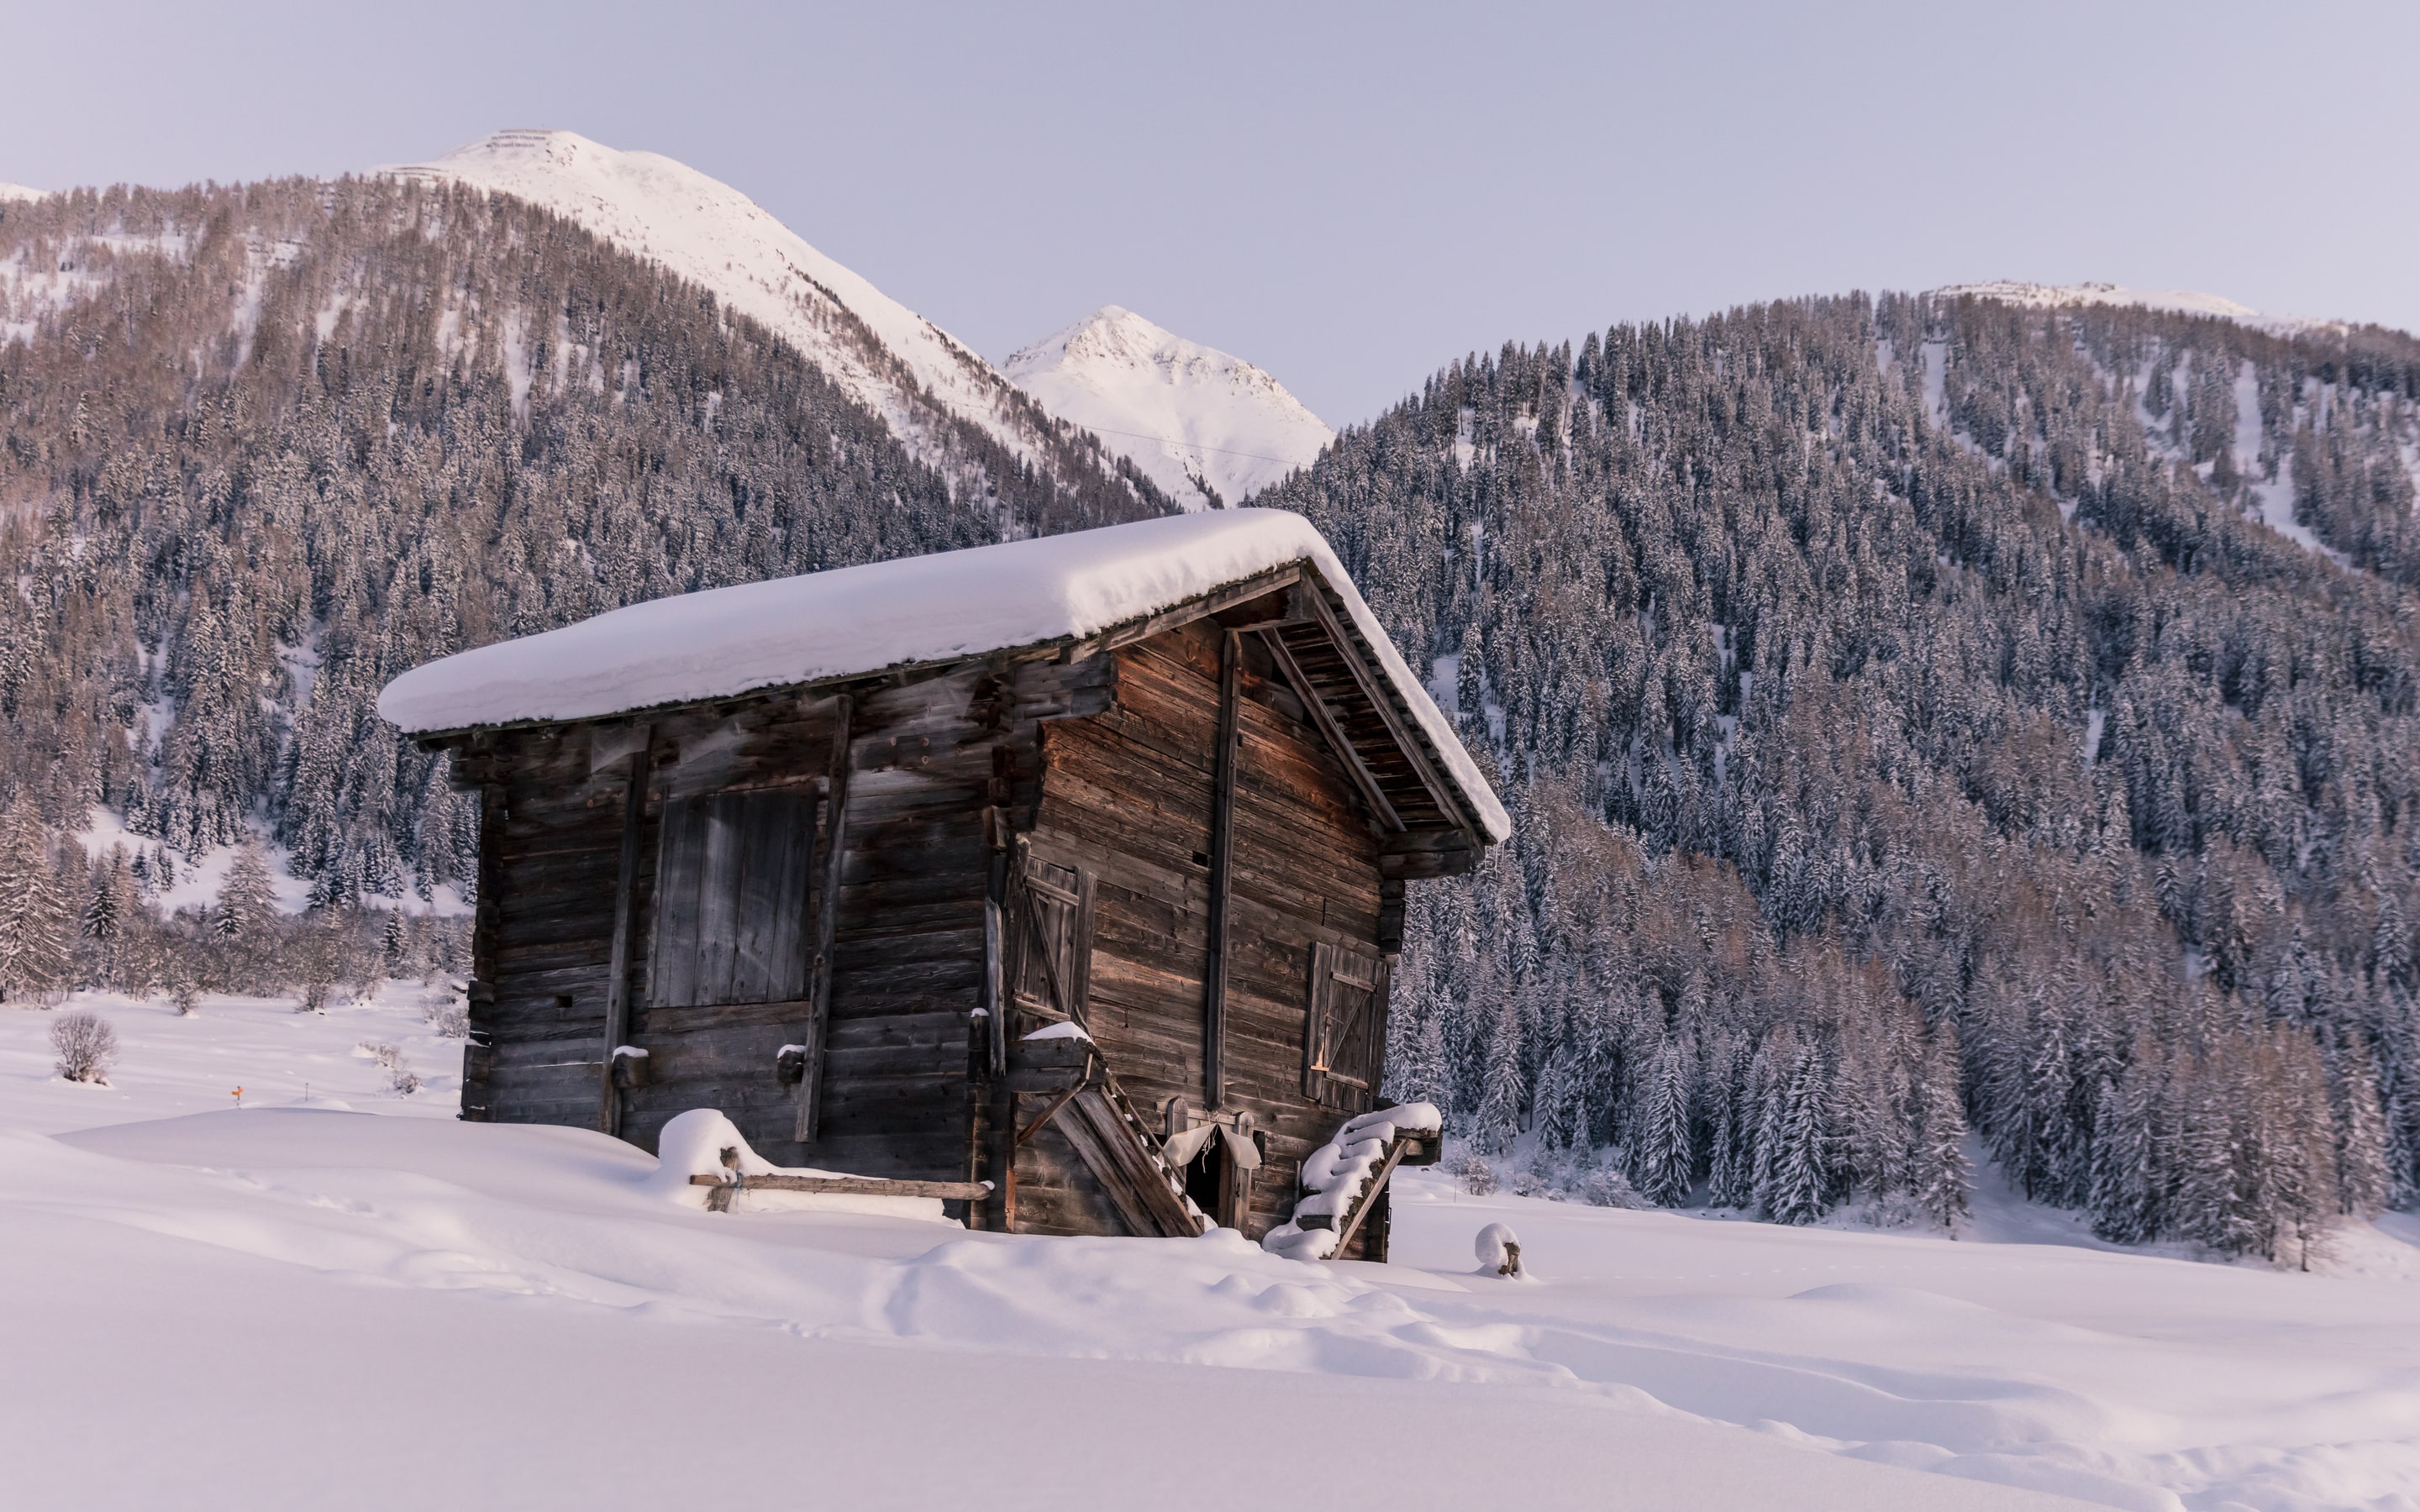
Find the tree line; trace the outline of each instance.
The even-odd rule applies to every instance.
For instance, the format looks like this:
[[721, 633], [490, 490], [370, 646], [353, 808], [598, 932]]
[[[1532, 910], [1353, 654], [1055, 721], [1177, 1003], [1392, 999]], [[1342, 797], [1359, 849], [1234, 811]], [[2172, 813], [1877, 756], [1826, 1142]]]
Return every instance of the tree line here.
[[1390, 1036], [1397, 1091], [1437, 1097], [1482, 1149], [1603, 1149], [1638, 1193], [1805, 1221], [1846, 1203], [1951, 1224], [1964, 1200], [1967, 1128], [2027, 1196], [2088, 1212], [2100, 1232], [2298, 1260], [2338, 1217], [2410, 1199], [2420, 1181], [2420, 1039], [2411, 932], [2419, 844], [2412, 592], [2384, 548], [2420, 438], [2420, 342], [2377, 331], [2276, 336], [2224, 322], [2121, 308], [2025, 310], [1988, 301], [1893, 296], [1796, 301], [1463, 360], [1261, 501], [1301, 510], [1329, 535], [1398, 642], [1421, 654], [1469, 742], [1488, 752], [1516, 809], [1516, 835], [1470, 879], [1416, 899]]

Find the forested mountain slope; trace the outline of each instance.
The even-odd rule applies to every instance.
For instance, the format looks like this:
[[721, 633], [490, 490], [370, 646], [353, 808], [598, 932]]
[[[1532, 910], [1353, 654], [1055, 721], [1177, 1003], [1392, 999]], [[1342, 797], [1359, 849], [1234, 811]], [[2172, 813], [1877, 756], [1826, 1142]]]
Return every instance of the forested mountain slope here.
[[[1121, 486], [1121, 469], [1079, 430], [1060, 422], [970, 349], [806, 240], [733, 187], [659, 153], [616, 150], [566, 130], [516, 130], [496, 132], [425, 163], [381, 169], [383, 175], [486, 189], [560, 214], [608, 242], [713, 294], [728, 311], [752, 318], [820, 369], [829, 382], [880, 418], [906, 450], [960, 486], [981, 491], [1006, 460], [1082, 492]], [[1150, 504], [1149, 489], [1136, 489], [1139, 501]]]
[[2377, 331], [2281, 337], [2224, 321], [2118, 307], [2024, 309], [2000, 302], [1885, 296], [1781, 303], [1460, 362], [1271, 495], [1326, 530], [1402, 644], [1428, 655], [1472, 742], [1496, 753], [1519, 831], [1466, 887], [1420, 889], [1392, 1027], [1398, 1095], [1435, 1095], [1486, 1146], [1534, 1128], [1548, 1148], [1612, 1145], [1622, 1174], [1656, 1201], [1698, 1196], [1801, 1222], [1852, 1198], [1947, 1218], [1959, 1205], [1965, 1116], [2032, 1196], [2089, 1210], [2113, 1238], [2175, 1237], [2290, 1257], [2335, 1214], [2410, 1194], [2420, 1172], [2420, 1057], [2412, 934], [2420, 852], [2420, 630], [2414, 630], [2413, 465], [2420, 436], [2420, 342]]
[[[2102, 1230], [2297, 1258], [2335, 1214], [2409, 1197], [2420, 1181], [2420, 1037], [2412, 930], [2420, 876], [2420, 343], [2374, 329], [2273, 328], [2124, 307], [1892, 296], [1785, 303], [1462, 362], [1257, 501], [1300, 509], [1319, 524], [1498, 772], [1521, 830], [1469, 883], [1419, 888], [1394, 1024], [1398, 1092], [1438, 1096], [1483, 1148], [1535, 1133], [1554, 1180], [1597, 1163], [1657, 1201], [1714, 1200], [1800, 1222], [1850, 1201], [1941, 1219], [1958, 1207], [1967, 1120], [2034, 1196], [2091, 1210]], [[1122, 518], [1171, 506], [1140, 473], [1057, 427], [1069, 465], [1046, 466], [938, 402], [913, 446], [799, 347], [650, 262], [537, 207], [446, 181], [384, 179], [60, 194], [0, 205], [0, 558], [17, 589], [0, 606], [0, 994], [16, 995], [30, 955], [9, 910], [42, 883], [24, 824], [72, 829], [99, 803], [181, 858], [269, 823], [326, 904], [466, 882], [474, 816], [371, 709], [385, 679], [433, 656], [668, 593]], [[57, 879], [90, 929], [106, 889]]]
[[239, 838], [249, 816], [266, 816], [328, 903], [464, 879], [475, 818], [372, 711], [382, 682], [429, 657], [664, 594], [1136, 517], [1170, 507], [1129, 465], [1040, 470], [982, 428], [938, 409], [923, 422], [959, 466], [938, 471], [819, 366], [705, 292], [535, 207], [456, 185], [381, 179], [56, 194], [0, 210], [0, 561], [18, 591], [0, 597], [0, 795], [29, 795], [49, 825], [76, 828], [92, 802], [117, 808], [131, 827], [185, 854]]

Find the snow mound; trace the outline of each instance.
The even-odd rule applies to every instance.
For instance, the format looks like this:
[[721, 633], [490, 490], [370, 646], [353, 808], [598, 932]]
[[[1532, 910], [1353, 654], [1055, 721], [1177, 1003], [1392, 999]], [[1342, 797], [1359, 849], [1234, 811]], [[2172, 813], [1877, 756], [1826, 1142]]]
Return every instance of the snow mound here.
[[[691, 1181], [695, 1175], [723, 1176], [722, 1149], [737, 1150], [737, 1170], [744, 1176], [838, 1177], [847, 1174], [813, 1168], [777, 1166], [756, 1153], [726, 1115], [712, 1109], [693, 1109], [675, 1116], [659, 1132], [658, 1167], [645, 1183], [648, 1191], [661, 1200], [704, 1210], [710, 1192]], [[947, 1218], [939, 1198], [748, 1190], [735, 1196], [735, 1211], [810, 1211], [855, 1212], [955, 1224]]]
[[1081, 1026], [1071, 1020], [1048, 1025], [1025, 1035], [1023, 1039], [1026, 1042], [1070, 1039], [1092, 1042], [1092, 1038]]
[[[1007, 401], [1013, 388], [982, 357], [809, 243], [738, 191], [666, 156], [611, 148], [568, 131], [514, 130], [496, 132], [428, 162], [377, 170], [396, 177], [456, 182], [513, 196], [570, 219], [598, 236], [713, 292], [725, 305], [766, 325], [821, 366], [841, 387], [883, 418], [908, 450], [944, 468], [949, 462], [919, 413], [927, 400], [988, 431], [1019, 457], [1033, 458], [1032, 438]], [[849, 328], [860, 323], [876, 344], [870, 347]]]
[[[1384, 1160], [1387, 1146], [1399, 1131], [1435, 1134], [1443, 1130], [1440, 1111], [1429, 1103], [1414, 1103], [1373, 1111], [1347, 1120], [1332, 1139], [1305, 1157], [1299, 1179], [1309, 1194], [1296, 1203], [1293, 1219], [1268, 1231], [1261, 1242], [1268, 1251], [1297, 1260], [1324, 1259], [1335, 1250], [1338, 1235], [1332, 1221], [1349, 1210]], [[1328, 1227], [1303, 1227], [1300, 1220], [1314, 1216], [1331, 1220]]]
[[1975, 297], [2036, 308], [2079, 305], [2120, 305], [2223, 318], [2281, 335], [2318, 332], [2343, 332], [2346, 328], [2342, 322], [2268, 315], [2222, 296], [2191, 290], [2136, 289], [2102, 282], [2055, 285], [2004, 280], [1946, 285], [1930, 292], [1937, 298]]
[[47, 192], [13, 183], [0, 182], [0, 203], [30, 201], [47, 197]]
[[1002, 366], [1006, 374], [1054, 415], [1098, 433], [1108, 447], [1131, 458], [1164, 490], [1191, 509], [1212, 504], [1203, 483], [1226, 504], [1235, 504], [1312, 462], [1334, 433], [1270, 375], [1242, 359], [1175, 335], [1134, 313], [1111, 304], [1012, 355]]
[[[2420, 1504], [2420, 1290], [2410, 1279], [2420, 1221], [2396, 1214], [2366, 1229], [2362, 1274], [2300, 1274], [2115, 1251], [2045, 1227], [1993, 1241], [1989, 1195], [1965, 1237], [1807, 1228], [1474, 1194], [1435, 1167], [1398, 1172], [1390, 1265], [1298, 1265], [1221, 1229], [1193, 1241], [1009, 1237], [849, 1211], [739, 1222], [662, 1199], [659, 1161], [590, 1129], [458, 1122], [440, 1100], [380, 1098], [371, 1067], [346, 1053], [366, 1026], [399, 1041], [408, 1005], [296, 1016], [288, 1005], [222, 1000], [199, 1022], [152, 1005], [101, 1004], [127, 1038], [121, 1088], [75, 1096], [48, 1077], [47, 1013], [0, 1013], [0, 1319], [25, 1391], [0, 1423], [0, 1445], [24, 1504], [185, 1507], [325, 1506], [333, 1484], [368, 1512], [425, 1505], [433, 1473], [536, 1490], [508, 1504], [693, 1492], [698, 1456], [598, 1455], [593, 1396], [600, 1380], [674, 1382], [649, 1408], [668, 1443], [752, 1443], [817, 1424], [816, 1473], [871, 1509], [996, 1493], [999, 1463], [1030, 1448], [1031, 1420], [1001, 1417], [1001, 1381], [1097, 1430], [1082, 1466], [1086, 1505], [1165, 1502], [1168, 1468], [1207, 1439], [1262, 1433], [1269, 1447], [1242, 1468], [1202, 1459], [1221, 1501], [1333, 1475], [1337, 1431], [1357, 1434], [1357, 1505], [1504, 1499], [1556, 1511], [1604, 1504], [1609, 1464], [1637, 1505], [1898, 1512], [2099, 1506], [2320, 1512]], [[1553, 1273], [1514, 1288], [1470, 1276], [1473, 1229], [1495, 1222], [1555, 1258]], [[304, 1076], [382, 1115], [227, 1104], [234, 1075], [289, 1097]], [[683, 1129], [674, 1172], [729, 1138], [710, 1109]], [[797, 1488], [746, 1479], [768, 1457], [737, 1456], [713, 1473], [763, 1501]], [[900, 1425], [904, 1399], [953, 1423], [948, 1434]], [[95, 1424], [142, 1423], [95, 1454]], [[95, 1113], [152, 1119], [88, 1128]]]
[[1510, 834], [1511, 822], [1457, 736], [1356, 591], [1324, 537], [1301, 517], [1279, 510], [1249, 509], [1171, 517], [879, 563], [664, 598], [620, 609], [573, 625], [456, 655], [401, 674], [380, 693], [380, 714], [410, 733], [424, 733], [517, 721], [587, 718], [1090, 637], [1291, 563], [1311, 562], [1336, 594], [1481, 824], [1499, 841]]

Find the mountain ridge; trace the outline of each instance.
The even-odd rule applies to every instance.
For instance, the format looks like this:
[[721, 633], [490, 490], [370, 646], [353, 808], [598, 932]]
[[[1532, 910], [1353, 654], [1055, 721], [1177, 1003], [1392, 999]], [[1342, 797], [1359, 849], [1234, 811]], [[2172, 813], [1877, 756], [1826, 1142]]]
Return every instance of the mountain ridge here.
[[2090, 282], [2070, 285], [2051, 285], [2011, 280], [1988, 280], [1945, 285], [1929, 292], [1939, 298], [1978, 297], [2034, 308], [2088, 305], [2130, 306], [2168, 313], [2209, 316], [2283, 336], [2319, 332], [2342, 334], [2355, 323], [2338, 319], [2270, 315], [2226, 297], [2202, 291], [2175, 289], [2138, 289], [2109, 283]]
[[1268, 373], [1244, 359], [1177, 335], [1114, 303], [1015, 352], [1002, 364], [1002, 371], [1055, 414], [1103, 436], [1105, 445], [1126, 455], [1187, 508], [1233, 505], [1311, 462], [1334, 438], [1334, 432]]
[[567, 130], [517, 129], [494, 132], [424, 162], [385, 165], [373, 172], [396, 178], [449, 181], [513, 196], [557, 214], [713, 293], [735, 310], [759, 321], [827, 370], [837, 385], [882, 418], [909, 452], [950, 474], [968, 471], [932, 412], [937, 409], [984, 430], [1018, 460], [1056, 473], [1083, 466], [1022, 392], [971, 348], [815, 247], [738, 190], [662, 154], [612, 148]]

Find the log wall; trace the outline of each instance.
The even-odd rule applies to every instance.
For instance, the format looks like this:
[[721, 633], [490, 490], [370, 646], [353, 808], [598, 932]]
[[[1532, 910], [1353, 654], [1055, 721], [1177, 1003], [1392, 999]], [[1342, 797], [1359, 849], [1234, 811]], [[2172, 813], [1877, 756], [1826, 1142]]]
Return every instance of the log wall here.
[[[1092, 1034], [1129, 1095], [1148, 1107], [1174, 1095], [1204, 1108], [1203, 1017], [1210, 918], [1210, 839], [1221, 628], [1201, 620], [1115, 653], [1115, 708], [1094, 718], [1055, 722], [1042, 730], [1043, 791], [1030, 837], [1037, 855], [1092, 871], [1096, 878], [1089, 997]], [[1255, 1237], [1291, 1213], [1301, 1160], [1333, 1133], [1344, 1115], [1309, 1101], [1302, 1090], [1311, 946], [1321, 942], [1378, 955], [1379, 844], [1347, 775], [1310, 725], [1256, 636], [1243, 637], [1241, 748], [1234, 802], [1225, 1068], [1227, 1108], [1249, 1110], [1266, 1137], [1267, 1159], [1252, 1182], [1246, 1231]], [[1020, 1228], [1084, 1232], [1094, 1218], [1080, 1173], [1060, 1156], [1019, 1165]], [[1355, 1242], [1356, 1255], [1384, 1254], [1384, 1228]]]
[[[648, 719], [486, 733], [457, 750], [457, 779], [480, 791], [486, 819], [464, 1117], [597, 1126], [605, 1056], [606, 1003], [631, 751], [645, 775], [631, 897], [624, 1042], [647, 1050], [645, 1072], [613, 1099], [616, 1133], [647, 1149], [675, 1113], [719, 1106], [768, 1159], [880, 1177], [998, 1180], [1001, 1121], [1041, 1110], [1011, 1103], [984, 1074], [985, 909], [1020, 837], [1037, 857], [1090, 871], [1095, 887], [1086, 1010], [1104, 1058], [1140, 1107], [1175, 1096], [1201, 1110], [1221, 626], [1203, 619], [1125, 647], [1075, 657], [977, 663], [919, 677], [849, 684], [848, 779], [816, 1139], [796, 1140], [797, 1087], [781, 1076], [779, 1051], [814, 1034], [811, 1002], [658, 1008], [647, 1002], [659, 822], [667, 796], [775, 784], [826, 791], [840, 721], [832, 688], [678, 711]], [[1327, 748], [1256, 634], [1242, 636], [1227, 966], [1226, 1108], [1249, 1110], [1267, 1145], [1245, 1218], [1253, 1236], [1290, 1214], [1300, 1162], [1345, 1116], [1302, 1091], [1312, 946], [1381, 953], [1381, 846], [1351, 777]], [[1020, 1232], [1120, 1233], [1116, 1211], [1055, 1127], [1045, 1127], [1016, 1155]], [[818, 819], [810, 920], [822, 911], [829, 805]], [[1357, 1255], [1384, 1257], [1383, 1219], [1356, 1241]]]

